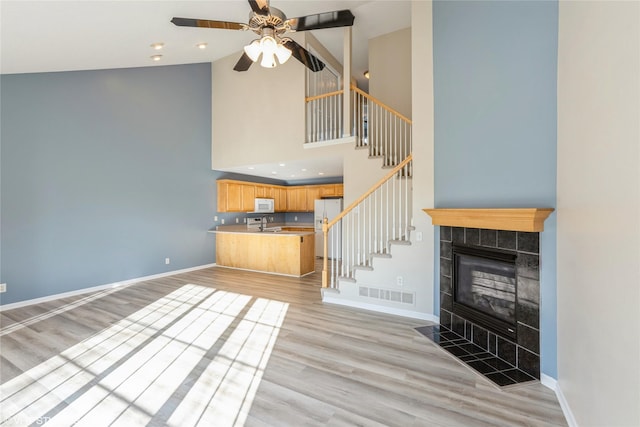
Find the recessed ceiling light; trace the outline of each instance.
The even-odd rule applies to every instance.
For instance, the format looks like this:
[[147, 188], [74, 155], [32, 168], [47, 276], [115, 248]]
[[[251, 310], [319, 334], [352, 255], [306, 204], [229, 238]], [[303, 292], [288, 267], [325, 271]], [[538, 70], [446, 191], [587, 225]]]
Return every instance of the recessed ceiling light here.
[[248, 168], [249, 170], [253, 170], [256, 168], [252, 166], [249, 166]]
[[203, 42], [201, 43], [196, 44], [196, 47], [200, 49], [206, 49], [206, 48], [208, 44]]
[[160, 61], [162, 57], [162, 55], [152, 55], [150, 58], [154, 61]]
[[164, 47], [164, 43], [154, 43], [150, 45], [154, 50], [160, 50]]
[[272, 171], [272, 174], [275, 175], [277, 174], [277, 171]]
[[324, 175], [324, 172], [319, 172], [318, 175]]
[[306, 172], [307, 170], [308, 169], [304, 168], [300, 170], [303, 172]]
[[282, 167], [286, 166], [286, 164], [284, 163], [280, 163], [279, 166]]
[[291, 174], [290, 177], [295, 177], [295, 174]]

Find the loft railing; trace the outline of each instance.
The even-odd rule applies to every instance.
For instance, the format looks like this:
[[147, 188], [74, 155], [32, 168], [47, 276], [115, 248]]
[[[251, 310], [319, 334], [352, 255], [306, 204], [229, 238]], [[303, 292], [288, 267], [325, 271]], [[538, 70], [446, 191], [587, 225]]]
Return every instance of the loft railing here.
[[307, 142], [309, 143], [337, 139], [343, 137], [343, 91], [340, 90], [306, 98], [306, 118]]
[[[398, 164], [412, 152], [411, 127], [411, 120], [353, 85], [350, 92], [351, 100], [351, 121], [353, 125], [351, 132], [356, 138], [356, 147], [368, 148], [369, 157], [381, 157], [383, 161], [383, 167], [392, 167]], [[321, 95], [306, 97], [307, 142], [311, 143], [336, 139], [343, 137], [343, 91], [339, 90]]]
[[335, 218], [331, 221], [324, 220], [323, 229], [324, 237], [322, 283], [323, 287], [338, 288], [338, 279], [354, 279], [355, 270], [359, 268], [370, 269], [373, 257], [387, 255], [391, 244], [408, 244], [411, 226], [411, 180], [407, 178], [411, 169], [412, 157], [410, 154], [379, 181]]

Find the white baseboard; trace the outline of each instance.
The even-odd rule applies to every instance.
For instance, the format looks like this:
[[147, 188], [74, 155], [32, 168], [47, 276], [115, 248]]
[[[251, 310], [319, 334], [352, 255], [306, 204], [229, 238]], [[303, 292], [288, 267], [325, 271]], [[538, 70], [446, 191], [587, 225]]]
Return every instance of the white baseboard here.
[[13, 309], [63, 298], [75, 296], [98, 291], [128, 286], [139, 282], [156, 279], [169, 276], [193, 271], [213, 267], [217, 265], [213, 263], [204, 265], [161, 273], [137, 278], [130, 279], [123, 281], [86, 288], [74, 291], [66, 292], [28, 300], [2, 305], [0, 305], [0, 312]]
[[557, 380], [554, 378], [547, 375], [543, 373], [541, 373], [540, 380], [541, 384], [555, 392], [556, 392], [557, 388]]
[[556, 379], [542, 373], [540, 378], [541, 384], [554, 391], [558, 400], [564, 415], [569, 427], [578, 427], [578, 424], [575, 419], [567, 401], [563, 394], [561, 389]]
[[329, 293], [323, 293], [323, 303], [327, 303], [357, 308], [388, 314], [428, 321], [439, 323], [439, 317], [431, 314], [418, 312], [409, 310], [400, 309], [372, 304], [364, 303], [332, 297]]

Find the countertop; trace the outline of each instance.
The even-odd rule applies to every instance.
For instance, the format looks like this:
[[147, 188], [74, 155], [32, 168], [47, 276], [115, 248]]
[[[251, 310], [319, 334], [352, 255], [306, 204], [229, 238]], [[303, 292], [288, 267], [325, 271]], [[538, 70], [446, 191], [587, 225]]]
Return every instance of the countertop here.
[[[315, 230], [313, 228], [313, 224], [299, 223], [288, 224], [276, 223], [268, 223], [266, 231], [260, 231], [256, 229], [248, 229], [246, 225], [242, 224], [232, 225], [220, 225], [207, 230], [211, 233], [232, 233], [251, 234], [274, 235], [299, 235], [301, 236], [315, 234]], [[297, 229], [304, 228], [310, 229], [308, 231], [298, 230], [289, 230], [293, 228]], [[276, 232], [277, 228], [281, 228], [282, 229]]]

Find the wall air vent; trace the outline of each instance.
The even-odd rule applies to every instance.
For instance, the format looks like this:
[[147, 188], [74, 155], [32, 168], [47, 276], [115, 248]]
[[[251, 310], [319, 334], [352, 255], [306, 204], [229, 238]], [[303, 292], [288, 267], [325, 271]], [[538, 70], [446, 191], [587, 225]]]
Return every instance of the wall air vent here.
[[371, 287], [359, 286], [359, 296], [394, 302], [403, 304], [407, 304], [414, 305], [415, 295], [416, 294], [407, 292], [402, 292], [395, 290], [391, 290]]

